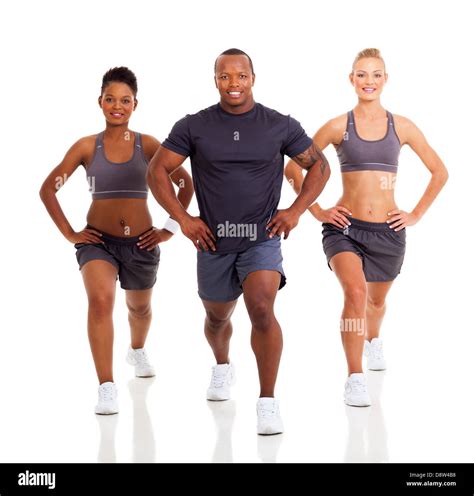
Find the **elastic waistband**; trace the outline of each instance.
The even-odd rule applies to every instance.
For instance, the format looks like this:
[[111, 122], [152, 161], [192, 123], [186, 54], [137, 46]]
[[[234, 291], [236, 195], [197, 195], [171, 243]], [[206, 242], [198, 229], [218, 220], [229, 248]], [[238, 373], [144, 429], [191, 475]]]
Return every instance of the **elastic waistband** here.
[[116, 244], [121, 244], [126, 245], [131, 244], [135, 244], [139, 241], [139, 237], [146, 232], [149, 232], [147, 230], [137, 236], [129, 237], [121, 237], [115, 236], [100, 230], [91, 225], [88, 224], [86, 227], [90, 229], [94, 229], [102, 234], [102, 240], [110, 242]]
[[373, 222], [369, 222], [357, 219], [350, 217], [347, 218], [350, 220], [351, 226], [348, 227], [354, 227], [360, 229], [371, 231], [383, 231], [392, 230], [386, 222], [378, 223]]

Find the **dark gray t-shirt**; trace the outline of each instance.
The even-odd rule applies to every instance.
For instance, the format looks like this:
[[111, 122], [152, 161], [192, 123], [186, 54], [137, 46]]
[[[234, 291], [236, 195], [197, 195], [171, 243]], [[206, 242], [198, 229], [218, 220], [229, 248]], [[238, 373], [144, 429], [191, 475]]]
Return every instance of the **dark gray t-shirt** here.
[[188, 115], [175, 124], [163, 146], [181, 155], [190, 157], [195, 191], [201, 217], [217, 238], [217, 252], [223, 254], [243, 251], [254, 244], [267, 240], [266, 225], [276, 211], [280, 198], [283, 175], [284, 154], [293, 157], [306, 150], [312, 143], [298, 121], [257, 103], [249, 112], [236, 115], [225, 112], [218, 103], [193, 115]]

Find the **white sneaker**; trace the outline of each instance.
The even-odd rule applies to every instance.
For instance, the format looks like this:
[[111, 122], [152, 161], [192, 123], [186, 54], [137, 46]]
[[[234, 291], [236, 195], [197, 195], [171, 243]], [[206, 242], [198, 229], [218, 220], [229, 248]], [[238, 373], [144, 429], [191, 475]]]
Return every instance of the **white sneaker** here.
[[268, 397], [258, 398], [257, 405], [257, 433], [260, 435], [271, 435], [283, 433], [283, 424], [280, 416], [279, 403], [275, 398]]
[[151, 377], [155, 376], [155, 371], [153, 367], [150, 363], [146, 352], [144, 348], [138, 349], [133, 349], [129, 347], [126, 359], [127, 363], [131, 365], [135, 366], [135, 373], [136, 377]]
[[363, 373], [352, 373], [348, 378], [345, 384], [344, 400], [347, 405], [360, 407], [371, 406], [371, 402], [367, 386], [366, 379]]
[[207, 399], [211, 401], [222, 401], [230, 399], [230, 387], [235, 384], [235, 366], [230, 362], [229, 364], [218, 364], [212, 367], [212, 373], [210, 385], [207, 391]]
[[98, 391], [98, 402], [95, 408], [95, 413], [101, 415], [109, 415], [118, 413], [117, 389], [115, 384], [112, 382], [105, 382], [100, 385]]
[[367, 365], [369, 370], [381, 371], [386, 369], [386, 362], [383, 353], [382, 340], [378, 338], [373, 338], [371, 341], [365, 340], [364, 347], [364, 354], [367, 358]]

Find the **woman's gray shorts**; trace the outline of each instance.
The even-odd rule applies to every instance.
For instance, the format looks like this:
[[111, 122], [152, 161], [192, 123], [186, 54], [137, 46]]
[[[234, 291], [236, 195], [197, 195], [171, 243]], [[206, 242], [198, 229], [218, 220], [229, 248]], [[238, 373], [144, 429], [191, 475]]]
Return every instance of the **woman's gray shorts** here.
[[[160, 248], [158, 246], [148, 252], [145, 248], [141, 249], [136, 245], [139, 240], [139, 236], [126, 238], [118, 237], [102, 232], [102, 237], [103, 243], [92, 244], [86, 243], [78, 243], [74, 245], [76, 249], [76, 256], [80, 270], [88, 262], [94, 260], [103, 260], [112, 264], [118, 271], [117, 277], [120, 281], [121, 288], [128, 290], [142, 290], [152, 288], [156, 281], [156, 276], [159, 264], [160, 256]], [[98, 230], [91, 226], [86, 227]]]
[[395, 232], [387, 223], [374, 223], [350, 218], [351, 225], [344, 229], [328, 223], [323, 223], [323, 248], [327, 258], [328, 266], [332, 257], [341, 252], [352, 252], [358, 255], [362, 261], [364, 274], [367, 282], [385, 282], [394, 280], [400, 272], [404, 259], [406, 243], [406, 229]]

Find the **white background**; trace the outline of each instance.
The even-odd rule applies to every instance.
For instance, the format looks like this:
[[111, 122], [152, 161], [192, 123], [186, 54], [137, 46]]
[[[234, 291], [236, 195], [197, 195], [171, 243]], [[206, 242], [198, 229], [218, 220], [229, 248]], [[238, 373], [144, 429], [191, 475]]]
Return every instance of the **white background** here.
[[[79, 461], [330, 461], [473, 461], [472, 382], [472, 229], [469, 209], [473, 180], [472, 135], [474, 108], [472, 97], [472, 25], [466, 2], [410, 1], [365, 3], [344, 1], [331, 2], [275, 1], [203, 2], [19, 1], [2, 6], [0, 36], [3, 66], [0, 81], [2, 119], [1, 266], [2, 297], [0, 354], [0, 462]], [[97, 102], [102, 74], [112, 66], [128, 65], [139, 78], [139, 105], [130, 128], [164, 139], [176, 119], [217, 102], [213, 79], [213, 61], [221, 51], [235, 46], [251, 54], [257, 76], [254, 92], [257, 101], [297, 118], [311, 136], [325, 121], [352, 108], [357, 102], [347, 77], [356, 52], [370, 46], [380, 47], [390, 76], [382, 101], [388, 110], [411, 118], [422, 130], [450, 169], [450, 180], [438, 200], [419, 224], [408, 229], [405, 265], [390, 294], [386, 319], [382, 330], [389, 366], [388, 372], [368, 374], [375, 405], [369, 409], [349, 409], [341, 401], [346, 367], [337, 327], [343, 296], [334, 275], [328, 270], [321, 246], [321, 226], [307, 213], [283, 246], [288, 285], [279, 295], [275, 309], [284, 331], [285, 345], [277, 391], [286, 428], [284, 436], [256, 437], [254, 405], [258, 394], [257, 372], [249, 341], [250, 325], [241, 301], [235, 314], [232, 354], [239, 375], [233, 401], [210, 406], [204, 398], [213, 358], [203, 335], [203, 311], [196, 291], [195, 248], [180, 234], [162, 247], [162, 261], [153, 300], [154, 320], [147, 347], [158, 369], [153, 383], [134, 380], [124, 357], [129, 340], [123, 293], [118, 287], [116, 306], [115, 379], [119, 388], [121, 410], [119, 416], [95, 419], [93, 408], [96, 398], [96, 378], [86, 334], [86, 299], [72, 246], [58, 233], [38, 198], [40, 183], [79, 137], [101, 131], [105, 125]], [[413, 152], [402, 149], [396, 199], [403, 210], [413, 209], [430, 177]], [[79, 169], [58, 196], [73, 227], [81, 230], [90, 201], [84, 171]], [[335, 151], [327, 149], [333, 175], [319, 202], [326, 207], [332, 206], [342, 191]], [[161, 225], [167, 216], [150, 198], [155, 225]], [[280, 206], [288, 206], [295, 196], [285, 183]], [[198, 212], [194, 199], [190, 211]]]

